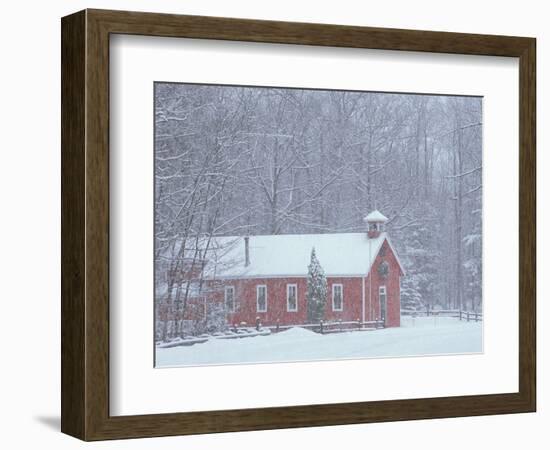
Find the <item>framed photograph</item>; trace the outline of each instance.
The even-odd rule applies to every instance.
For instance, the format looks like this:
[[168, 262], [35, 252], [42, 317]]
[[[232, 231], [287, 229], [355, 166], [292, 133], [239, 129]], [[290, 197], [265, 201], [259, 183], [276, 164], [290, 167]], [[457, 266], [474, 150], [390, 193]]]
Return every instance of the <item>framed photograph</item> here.
[[535, 38], [528, 38], [98, 10], [87, 10], [62, 18], [62, 432], [87, 440], [160, 436], [526, 412], [536, 411], [536, 286]]

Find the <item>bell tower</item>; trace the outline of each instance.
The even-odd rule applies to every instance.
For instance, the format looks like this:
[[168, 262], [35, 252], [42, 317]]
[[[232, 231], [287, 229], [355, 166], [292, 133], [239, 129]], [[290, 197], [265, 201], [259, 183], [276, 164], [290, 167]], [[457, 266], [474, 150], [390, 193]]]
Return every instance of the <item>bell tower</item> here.
[[384, 231], [386, 222], [388, 221], [388, 218], [383, 215], [380, 211], [374, 210], [367, 215], [364, 219], [366, 223], [367, 227], [367, 234], [369, 239], [373, 239], [379, 237], [380, 233]]

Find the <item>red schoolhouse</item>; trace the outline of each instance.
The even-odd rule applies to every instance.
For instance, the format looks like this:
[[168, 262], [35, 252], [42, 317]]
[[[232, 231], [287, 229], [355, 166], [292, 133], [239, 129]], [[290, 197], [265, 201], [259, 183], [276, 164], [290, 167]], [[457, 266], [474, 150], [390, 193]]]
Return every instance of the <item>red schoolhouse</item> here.
[[218, 238], [217, 246], [224, 249], [218, 257], [218, 268], [215, 281], [219, 287], [217, 295], [224, 301], [228, 324], [254, 324], [258, 318], [263, 325], [298, 325], [307, 323], [307, 307], [306, 303], [308, 268], [313, 248], [325, 274], [328, 286], [324, 315], [325, 321], [367, 321], [382, 320], [387, 328], [400, 326], [400, 279], [404, 271], [394, 247], [384, 229], [387, 218], [378, 211], [374, 211], [365, 218], [367, 229], [365, 233], [349, 233], [232, 237]]

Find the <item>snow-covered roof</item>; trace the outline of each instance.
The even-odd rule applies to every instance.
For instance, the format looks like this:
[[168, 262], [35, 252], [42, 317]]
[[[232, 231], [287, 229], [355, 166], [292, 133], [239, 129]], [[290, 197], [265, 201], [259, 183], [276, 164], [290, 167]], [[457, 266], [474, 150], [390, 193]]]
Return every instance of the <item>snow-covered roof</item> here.
[[380, 211], [376, 210], [374, 210], [366, 216], [364, 220], [370, 222], [387, 222], [388, 218], [381, 213]]
[[[245, 266], [245, 237], [215, 237], [205, 258], [209, 261], [209, 276], [222, 277], [263, 277], [306, 276], [310, 262], [312, 248], [315, 248], [316, 255], [327, 276], [364, 276], [368, 273], [385, 239], [391, 245], [386, 233], [381, 233], [378, 237], [369, 239], [366, 233], [337, 233], [333, 234], [310, 234], [249, 236], [250, 265]], [[215, 274], [211, 272], [214, 264], [216, 268]], [[392, 246], [392, 251], [397, 256]]]

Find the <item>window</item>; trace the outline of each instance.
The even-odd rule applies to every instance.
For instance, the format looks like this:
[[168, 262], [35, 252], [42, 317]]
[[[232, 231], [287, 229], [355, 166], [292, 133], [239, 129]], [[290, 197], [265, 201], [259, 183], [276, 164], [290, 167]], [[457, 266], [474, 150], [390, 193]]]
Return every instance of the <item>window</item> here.
[[267, 310], [267, 287], [264, 285], [258, 285], [257, 288], [257, 312], [266, 312]]
[[298, 310], [297, 297], [297, 284], [287, 284], [287, 311], [290, 312], [295, 312]]
[[343, 311], [343, 285], [341, 284], [333, 284], [332, 287], [332, 307], [333, 311]]
[[235, 290], [233, 286], [226, 286], [225, 289], [225, 303], [227, 311], [231, 312], [235, 312]]

